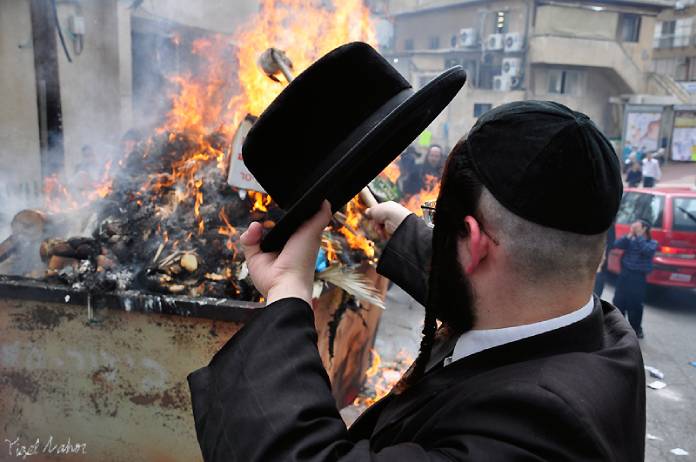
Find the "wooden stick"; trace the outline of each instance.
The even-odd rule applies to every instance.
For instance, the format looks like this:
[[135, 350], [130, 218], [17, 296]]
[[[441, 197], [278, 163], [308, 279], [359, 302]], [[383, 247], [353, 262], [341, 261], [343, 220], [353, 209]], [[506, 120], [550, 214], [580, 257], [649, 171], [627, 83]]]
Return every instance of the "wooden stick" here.
[[4, 261], [12, 255], [17, 248], [17, 244], [15, 239], [11, 236], [4, 240], [0, 245], [0, 262]]

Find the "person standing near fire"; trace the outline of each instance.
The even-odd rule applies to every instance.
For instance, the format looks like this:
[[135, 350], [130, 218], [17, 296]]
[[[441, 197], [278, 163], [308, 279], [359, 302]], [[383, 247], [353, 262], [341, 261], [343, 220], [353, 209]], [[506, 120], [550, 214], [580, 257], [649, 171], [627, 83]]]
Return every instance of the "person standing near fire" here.
[[642, 339], [644, 335], [642, 327], [643, 307], [647, 286], [646, 277], [652, 270], [652, 261], [657, 249], [657, 242], [651, 238], [650, 229], [650, 223], [644, 220], [638, 220], [631, 225], [629, 233], [615, 241], [613, 247], [624, 251], [621, 261], [621, 271], [619, 276], [613, 301], [614, 305], [619, 309], [624, 316], [628, 316], [629, 323], [638, 337]]
[[443, 170], [445, 161], [441, 146], [434, 144], [429, 147], [422, 164], [416, 166], [408, 177], [404, 185], [404, 192], [407, 194], [416, 194], [425, 189], [434, 187], [434, 181], [440, 178]]
[[610, 143], [586, 116], [552, 102], [527, 101], [502, 105], [482, 116], [466, 138], [458, 143], [449, 156], [436, 205], [424, 208], [426, 218], [433, 219], [434, 229], [393, 201], [370, 208], [367, 216], [391, 237], [377, 269], [426, 306], [420, 355], [388, 396], [374, 404], [348, 430], [339, 415], [319, 354], [311, 306], [314, 265], [323, 230], [332, 217], [329, 203], [298, 229], [279, 253], [261, 252], [263, 228], [254, 222], [240, 238], [252, 281], [267, 300], [267, 306], [222, 348], [208, 366], [189, 375], [198, 440], [206, 460], [283, 461], [561, 461], [640, 461], [644, 459], [645, 415], [644, 369], [638, 341], [618, 309], [592, 295], [595, 273], [603, 254], [607, 230], [612, 224], [622, 196], [621, 167]]

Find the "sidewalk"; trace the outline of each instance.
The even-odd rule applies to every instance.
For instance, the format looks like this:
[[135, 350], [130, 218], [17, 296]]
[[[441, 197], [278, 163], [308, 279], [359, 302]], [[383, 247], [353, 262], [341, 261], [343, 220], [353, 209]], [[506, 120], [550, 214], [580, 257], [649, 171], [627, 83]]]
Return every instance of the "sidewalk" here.
[[662, 178], [657, 186], [666, 185], [683, 185], [696, 186], [696, 163], [688, 162], [671, 162], [662, 166]]

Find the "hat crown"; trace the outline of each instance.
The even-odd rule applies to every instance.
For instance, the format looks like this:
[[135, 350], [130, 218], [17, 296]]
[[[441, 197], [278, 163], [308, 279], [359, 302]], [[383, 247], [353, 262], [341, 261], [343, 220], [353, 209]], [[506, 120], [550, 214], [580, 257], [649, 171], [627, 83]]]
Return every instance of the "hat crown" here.
[[405, 91], [412, 92], [410, 84], [375, 50], [365, 43], [354, 42], [342, 46], [329, 53], [310, 66], [288, 85], [263, 113], [259, 122], [252, 127], [243, 146], [243, 156], [246, 166], [264, 188], [283, 209], [287, 209], [306, 191], [306, 185], [315, 182], [326, 169], [326, 165], [332, 165], [342, 153], [336, 149], [356, 128], [390, 100]]
[[580, 234], [599, 234], [611, 226], [619, 206], [623, 190], [618, 159], [610, 143], [587, 115], [574, 111], [558, 103], [545, 101], [525, 101], [503, 105], [484, 114], [470, 132], [467, 142], [474, 167], [483, 183], [503, 206], [519, 216], [540, 225]]

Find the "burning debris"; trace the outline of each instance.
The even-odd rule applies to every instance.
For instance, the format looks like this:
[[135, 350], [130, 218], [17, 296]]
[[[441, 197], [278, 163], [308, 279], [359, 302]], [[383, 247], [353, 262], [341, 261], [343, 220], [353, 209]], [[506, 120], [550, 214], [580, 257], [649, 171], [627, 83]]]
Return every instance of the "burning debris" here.
[[[337, 2], [330, 12], [306, 0], [264, 0], [260, 14], [234, 38], [218, 36], [193, 41], [193, 52], [200, 60], [200, 74], [171, 76], [171, 104], [160, 125], [131, 146], [122, 158], [107, 161], [96, 175], [77, 171], [69, 182], [56, 176], [45, 179], [45, 210], [23, 210], [13, 219], [11, 236], [0, 244], [0, 273], [16, 274], [58, 281], [89, 292], [132, 289], [192, 296], [232, 297], [256, 302], [260, 297], [250, 282], [237, 240], [251, 221], [260, 221], [266, 229], [272, 228], [282, 213], [266, 193], [231, 187], [226, 175], [235, 156], [234, 134], [241, 121], [253, 122], [293, 75], [336, 46], [352, 40], [375, 41], [367, 10], [359, 0]], [[318, 286], [332, 284], [365, 301], [381, 305], [370, 286], [353, 270], [378, 258], [378, 249], [362, 218], [363, 211], [375, 201], [367, 189], [340, 211], [325, 232], [317, 262]], [[381, 199], [400, 200], [417, 213], [422, 201], [437, 197], [437, 178], [419, 195], [403, 199], [398, 187], [399, 169], [394, 163], [372, 184]], [[307, 23], [321, 24], [317, 30], [307, 31]]]
[[[250, 283], [237, 240], [251, 221], [259, 221], [270, 230], [282, 213], [267, 194], [233, 187], [227, 183], [227, 173], [233, 155], [233, 136], [242, 119], [253, 120], [283, 88], [275, 74], [291, 78], [290, 69], [299, 72], [319, 57], [340, 44], [354, 40], [375, 41], [367, 9], [357, 0], [336, 3], [330, 11], [307, 0], [265, 0], [259, 14], [234, 37], [215, 36], [193, 42], [193, 54], [200, 58], [200, 74], [171, 76], [171, 105], [161, 125], [134, 145], [122, 158], [107, 162], [97, 176], [77, 172], [69, 182], [55, 176], [45, 180], [45, 211], [23, 211], [14, 218], [11, 236], [0, 245], [0, 272], [46, 278], [91, 291], [134, 289], [193, 296], [229, 296], [244, 300], [259, 300], [260, 296]], [[369, 288], [349, 270], [376, 258], [376, 248], [360, 218], [365, 207], [356, 198], [326, 230], [317, 269], [340, 268], [318, 279], [347, 287], [352, 293], [370, 301], [376, 300]], [[259, 56], [275, 66], [258, 68]], [[308, 32], [307, 23], [321, 26]], [[287, 53], [273, 47], [282, 46]]]

